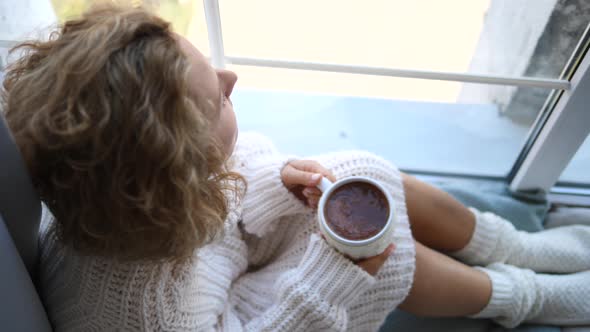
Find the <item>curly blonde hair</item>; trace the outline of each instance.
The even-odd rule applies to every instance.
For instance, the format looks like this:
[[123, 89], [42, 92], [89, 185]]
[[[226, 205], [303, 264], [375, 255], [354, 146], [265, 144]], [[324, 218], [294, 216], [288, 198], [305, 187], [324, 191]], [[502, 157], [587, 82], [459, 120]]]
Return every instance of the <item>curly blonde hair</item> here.
[[192, 256], [195, 249], [205, 244], [221, 231], [228, 212], [227, 189], [236, 190], [235, 180], [241, 180], [240, 175], [226, 171], [224, 155], [212, 132], [211, 115], [219, 111], [203, 97], [189, 92], [188, 77], [189, 64], [167, 22], [144, 9], [102, 5], [86, 12], [81, 18], [68, 21], [46, 41], [27, 41], [15, 47], [24, 54], [8, 68], [1, 99], [6, 119], [40, 196], [56, 218], [58, 235], [62, 242], [85, 254], [98, 255], [128, 259], [184, 259]]

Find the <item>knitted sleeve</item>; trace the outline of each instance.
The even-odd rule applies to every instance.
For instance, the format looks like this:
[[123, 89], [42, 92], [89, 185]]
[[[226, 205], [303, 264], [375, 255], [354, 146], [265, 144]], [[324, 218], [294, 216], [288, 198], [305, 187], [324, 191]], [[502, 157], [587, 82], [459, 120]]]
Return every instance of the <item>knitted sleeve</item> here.
[[[375, 279], [350, 261], [330, 248], [320, 237], [315, 234], [311, 236], [308, 248], [302, 258], [300, 265], [295, 269], [282, 274], [275, 284], [276, 298], [273, 305], [261, 315], [248, 322], [243, 326], [246, 331], [348, 331], [348, 308], [354, 299], [366, 291], [375, 283]], [[225, 327], [224, 330], [233, 330]]]
[[[394, 210], [397, 215], [397, 222], [393, 235], [396, 248], [381, 269], [375, 278], [376, 281], [372, 287], [354, 300], [348, 310], [350, 331], [367, 330], [378, 330], [386, 316], [404, 300], [409, 293], [413, 280], [415, 269], [415, 246], [410, 227], [401, 175], [397, 167], [388, 161], [376, 155], [362, 151], [345, 151], [318, 156], [313, 158], [332, 171], [338, 179], [353, 176], [365, 176], [379, 181], [391, 193], [394, 204]], [[367, 300], [375, 297], [379, 293], [378, 300]]]
[[246, 232], [261, 236], [274, 229], [276, 220], [287, 215], [304, 212], [309, 209], [287, 189], [282, 182], [280, 173], [285, 164], [292, 158], [278, 153], [268, 138], [254, 133], [241, 134], [233, 158], [234, 169], [245, 177], [247, 184], [247, 192], [242, 202], [243, 211], [242, 222]]
[[[226, 237], [218, 244], [207, 249], [200, 249], [199, 261], [177, 268], [165, 265], [152, 270], [142, 269], [142, 273], [124, 273], [120, 270], [109, 278], [129, 275], [134, 278], [120, 285], [110, 285], [104, 295], [105, 302], [117, 299], [117, 306], [110, 305], [113, 316], [108, 321], [124, 330], [193, 331], [218, 331], [223, 332], [258, 331], [348, 331], [350, 326], [348, 308], [354, 303], [354, 299], [374, 285], [376, 279], [330, 248], [318, 235], [312, 235], [307, 248], [298, 266], [283, 273], [278, 273], [275, 281], [266, 285], [258, 286], [251, 284], [253, 293], [246, 299], [250, 306], [257, 306], [262, 301], [271, 300], [272, 304], [254, 318], [242, 319], [235, 308], [237, 293], [232, 290], [239, 278], [248, 278], [250, 273], [246, 272], [244, 255], [247, 250], [243, 242], [234, 236]], [[258, 287], [272, 287], [272, 299], [262, 299], [257, 292]], [[128, 298], [121, 298], [120, 292], [133, 295]], [[134, 321], [142, 325], [129, 327]], [[112, 308], [127, 308], [118, 311]], [[130, 290], [124, 285], [132, 285]]]

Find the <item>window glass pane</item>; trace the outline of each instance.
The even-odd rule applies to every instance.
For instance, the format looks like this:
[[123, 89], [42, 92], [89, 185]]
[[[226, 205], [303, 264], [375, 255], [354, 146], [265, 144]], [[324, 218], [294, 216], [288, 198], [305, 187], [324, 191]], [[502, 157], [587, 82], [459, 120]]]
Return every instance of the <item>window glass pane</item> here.
[[[232, 66], [227, 67], [237, 72], [239, 79], [232, 98], [240, 129], [258, 131], [270, 137], [282, 152], [305, 156], [346, 149], [363, 149], [382, 155], [404, 169], [495, 176], [506, 176], [518, 155], [531, 125], [506, 114], [496, 104], [485, 102], [458, 103], [455, 98], [461, 87], [461, 83], [367, 76], [360, 75]], [[271, 90], [266, 87], [274, 85], [275, 89]], [[381, 98], [385, 95], [394, 98]]]
[[374, 0], [370, 1], [314, 0], [284, 1], [268, 0], [220, 0], [220, 6], [226, 55], [236, 56], [285, 59], [439, 71], [486, 73], [495, 75], [558, 77], [590, 19], [590, 1], [530, 0], [458, 0], [448, 1], [426, 0]]
[[[357, 1], [323, 0], [277, 1], [269, 0], [219, 0], [226, 56], [234, 56], [268, 58], [409, 69], [487, 74], [518, 77], [527, 76], [549, 78], [558, 78], [590, 20], [590, 1], [526, 0], [456, 0], [450, 1], [420, 0], [412, 1], [390, 0]], [[462, 103], [495, 104], [506, 114], [527, 126], [532, 124], [549, 94], [549, 90], [536, 88], [519, 88], [477, 84], [463, 84], [441, 91], [421, 91], [421, 84], [400, 87], [408, 89], [415, 87], [414, 95], [423, 94], [426, 100], [441, 100]], [[398, 98], [397, 90], [384, 85], [378, 86], [358, 84], [359, 90], [349, 89], [351, 82], [315, 81], [286, 82], [277, 77], [255, 84], [256, 88], [304, 90], [339, 94]], [[364, 82], [370, 80], [355, 75], [352, 79]]]
[[590, 185], [590, 136], [588, 136], [575, 155], [560, 177], [559, 181], [565, 182], [569, 182], [586, 185]]
[[[201, 0], [137, 0], [130, 2], [136, 4], [143, 4], [154, 8], [156, 13], [165, 19], [171, 22], [175, 31], [189, 39], [192, 43], [196, 45], [203, 54], [209, 56], [209, 49], [205, 19], [203, 5]], [[101, 2], [96, 0], [51, 0], [55, 13], [61, 22], [69, 18], [78, 16], [93, 4]]]

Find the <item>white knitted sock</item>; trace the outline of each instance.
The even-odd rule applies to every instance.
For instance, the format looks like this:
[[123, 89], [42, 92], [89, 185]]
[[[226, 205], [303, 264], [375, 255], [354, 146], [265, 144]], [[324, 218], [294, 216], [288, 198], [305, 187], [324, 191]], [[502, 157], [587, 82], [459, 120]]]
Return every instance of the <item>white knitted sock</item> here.
[[484, 309], [477, 314], [470, 317], [475, 318], [491, 318], [499, 324], [508, 328], [514, 327], [523, 322], [563, 325], [577, 325], [590, 323], [590, 271], [581, 272], [573, 274], [563, 275], [535, 274], [532, 270], [522, 269], [512, 266], [499, 263], [495, 263], [485, 268], [477, 268], [487, 274], [492, 282], [492, 295], [490, 301]]
[[470, 208], [475, 215], [476, 223], [472, 238], [464, 248], [450, 255], [470, 265], [486, 265], [498, 262], [531, 269], [537, 272], [562, 273], [569, 273], [590, 270], [590, 226], [574, 225], [555, 228], [532, 233], [516, 230], [512, 223], [490, 212], [483, 212]]

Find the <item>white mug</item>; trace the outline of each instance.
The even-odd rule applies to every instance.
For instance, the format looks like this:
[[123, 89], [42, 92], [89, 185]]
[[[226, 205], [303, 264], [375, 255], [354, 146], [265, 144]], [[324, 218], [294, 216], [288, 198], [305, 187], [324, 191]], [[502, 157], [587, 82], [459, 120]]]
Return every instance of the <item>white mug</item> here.
[[[394, 208], [393, 200], [389, 192], [378, 182], [369, 178], [357, 176], [355, 177], [348, 177], [337, 181], [333, 183], [324, 177], [317, 187], [323, 192], [318, 205], [318, 215], [319, 229], [329, 244], [343, 254], [353, 259], [360, 259], [375, 256], [382, 253], [393, 241], [393, 234], [396, 215]], [[386, 223], [380, 232], [369, 238], [360, 240], [353, 240], [347, 239], [339, 235], [330, 228], [325, 219], [325, 204], [332, 193], [338, 188], [343, 185], [352, 182], [364, 182], [372, 185], [379, 189], [383, 193], [387, 200], [389, 207], [389, 215]]]

